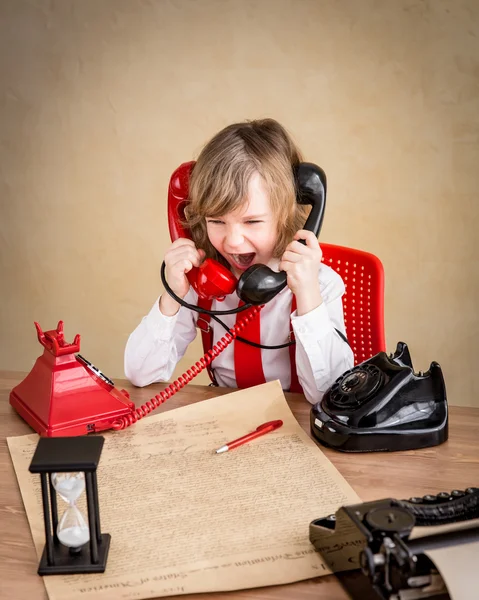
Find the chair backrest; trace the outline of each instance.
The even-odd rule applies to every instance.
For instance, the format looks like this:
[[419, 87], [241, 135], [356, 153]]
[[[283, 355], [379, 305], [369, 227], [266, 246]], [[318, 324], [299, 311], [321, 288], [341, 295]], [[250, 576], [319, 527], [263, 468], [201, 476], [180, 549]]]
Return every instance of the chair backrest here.
[[337, 272], [342, 278], [345, 284], [346, 291], [342, 298], [347, 336], [353, 350], [356, 364], [364, 361], [381, 351], [385, 351], [384, 312], [384, 270], [381, 261], [373, 254], [356, 249], [324, 243], [320, 243], [323, 254], [323, 262]]

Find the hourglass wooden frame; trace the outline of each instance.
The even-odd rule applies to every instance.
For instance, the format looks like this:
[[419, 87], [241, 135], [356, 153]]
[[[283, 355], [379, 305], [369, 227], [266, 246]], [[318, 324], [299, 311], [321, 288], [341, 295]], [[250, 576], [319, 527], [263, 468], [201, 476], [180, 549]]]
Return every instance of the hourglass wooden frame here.
[[[30, 472], [40, 474], [44, 524], [46, 542], [38, 570], [38, 575], [92, 573], [105, 572], [111, 537], [108, 533], [101, 533], [97, 480], [96, 472], [100, 458], [104, 440], [103, 436], [79, 436], [74, 437], [40, 438], [29, 468]], [[57, 535], [58, 520], [57, 493], [52, 482], [52, 474], [57, 473], [67, 473], [70, 472], [84, 472], [90, 540], [79, 551], [74, 553], [60, 542]]]

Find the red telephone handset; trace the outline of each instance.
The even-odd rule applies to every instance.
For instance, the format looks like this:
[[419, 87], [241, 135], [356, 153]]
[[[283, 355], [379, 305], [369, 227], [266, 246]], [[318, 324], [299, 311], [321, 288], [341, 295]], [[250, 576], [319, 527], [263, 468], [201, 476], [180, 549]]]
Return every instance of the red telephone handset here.
[[[231, 271], [217, 261], [207, 258], [199, 267], [193, 267], [186, 275], [188, 280], [200, 298], [223, 300], [225, 296], [230, 294], [236, 289], [237, 280]], [[184, 210], [188, 199], [189, 189], [189, 180], [195, 161], [184, 163], [175, 170], [171, 177], [168, 190], [168, 222], [171, 239], [186, 238], [192, 239], [190, 235], [180, 223], [185, 220]]]

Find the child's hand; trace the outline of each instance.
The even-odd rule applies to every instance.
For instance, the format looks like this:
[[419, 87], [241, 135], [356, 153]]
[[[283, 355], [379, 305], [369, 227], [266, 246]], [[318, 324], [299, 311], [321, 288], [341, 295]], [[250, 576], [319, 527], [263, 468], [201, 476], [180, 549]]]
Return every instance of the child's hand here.
[[164, 258], [166, 269], [166, 278], [170, 287], [177, 296], [183, 299], [189, 290], [190, 284], [186, 275], [193, 267], [199, 267], [205, 256], [204, 250], [197, 249], [193, 241], [186, 238], [180, 238], [175, 240], [167, 251]]
[[[179, 297], [183, 299], [186, 295], [189, 289], [190, 285], [186, 275], [193, 267], [198, 267], [202, 262], [205, 257], [205, 252], [201, 249], [197, 249], [193, 241], [186, 238], [180, 238], [175, 240], [165, 254], [164, 260], [165, 264], [165, 273], [168, 284], [174, 293]], [[179, 309], [179, 305], [170, 295], [165, 292], [160, 299], [160, 309], [163, 314], [171, 316], [175, 314]]]
[[[318, 277], [322, 256], [322, 252], [315, 234], [309, 231], [301, 230], [295, 234], [294, 239], [287, 247], [281, 259], [279, 268], [286, 272], [288, 286], [296, 297], [297, 305], [297, 314], [302, 315], [314, 309], [322, 303]], [[306, 245], [302, 244], [297, 240], [305, 240]]]

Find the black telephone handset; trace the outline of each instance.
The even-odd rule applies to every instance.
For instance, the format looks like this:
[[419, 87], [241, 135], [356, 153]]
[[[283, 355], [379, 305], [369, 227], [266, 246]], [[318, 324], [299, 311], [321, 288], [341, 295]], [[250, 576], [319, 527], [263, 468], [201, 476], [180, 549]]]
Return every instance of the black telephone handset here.
[[[287, 281], [286, 272], [275, 272], [265, 265], [257, 264], [252, 266], [244, 272], [238, 282], [229, 269], [212, 259], [206, 259], [199, 268], [193, 268], [187, 275], [189, 281], [200, 297], [207, 298], [221, 298], [231, 293], [236, 289], [238, 295], [246, 304], [259, 305], [267, 303], [286, 286]], [[300, 163], [295, 169], [296, 198], [299, 204], [313, 206], [304, 226], [305, 229], [319, 235], [325, 211], [327, 182], [325, 173], [320, 167], [312, 163]], [[184, 210], [188, 200], [189, 188], [189, 179], [195, 163], [190, 162], [181, 164], [171, 176], [168, 192], [168, 221], [171, 240], [181, 237], [191, 238], [190, 232], [181, 225], [185, 220]]]
[[[296, 191], [296, 197], [299, 204], [313, 206], [304, 226], [304, 229], [319, 235], [323, 221], [326, 201], [326, 194], [327, 182], [325, 173], [320, 167], [312, 163], [300, 163], [295, 171]], [[238, 282], [237, 293], [241, 300], [256, 305], [267, 303], [287, 285], [287, 277], [285, 271], [275, 272], [265, 265], [255, 264], [245, 271]]]

